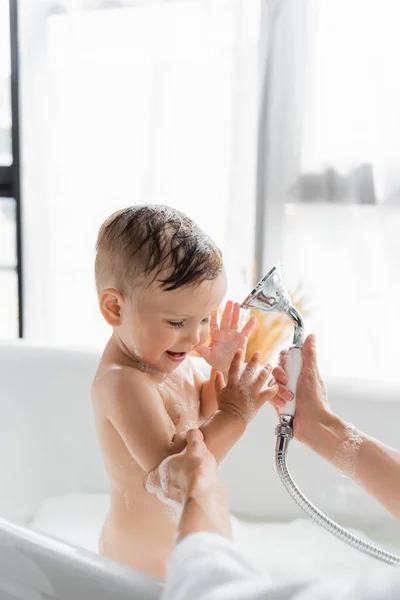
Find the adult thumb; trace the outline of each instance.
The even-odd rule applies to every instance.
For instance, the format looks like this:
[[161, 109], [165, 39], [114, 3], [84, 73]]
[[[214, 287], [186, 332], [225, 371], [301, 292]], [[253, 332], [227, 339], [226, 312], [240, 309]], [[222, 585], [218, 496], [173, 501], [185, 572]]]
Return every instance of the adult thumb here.
[[199, 429], [195, 428], [188, 431], [186, 435], [186, 439], [188, 446], [192, 446], [196, 444], [196, 442], [201, 442], [205, 439], [202, 433]]
[[304, 343], [302, 351], [303, 363], [306, 368], [314, 370], [318, 368], [317, 362], [316, 343], [316, 339], [315, 334], [311, 334], [307, 336], [307, 337]]

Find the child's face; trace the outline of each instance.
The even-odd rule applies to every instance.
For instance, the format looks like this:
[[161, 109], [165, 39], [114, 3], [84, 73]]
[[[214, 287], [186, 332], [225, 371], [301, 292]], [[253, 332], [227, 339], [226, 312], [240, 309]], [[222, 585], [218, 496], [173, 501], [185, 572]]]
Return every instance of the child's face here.
[[205, 342], [209, 334], [209, 316], [218, 309], [226, 293], [226, 276], [223, 271], [215, 280], [207, 281], [170, 291], [163, 291], [158, 284], [152, 284], [147, 288], [134, 294], [129, 302], [125, 301], [121, 313], [121, 323], [116, 332], [128, 351], [145, 365], [150, 365], [164, 372], [172, 372], [196, 346]]

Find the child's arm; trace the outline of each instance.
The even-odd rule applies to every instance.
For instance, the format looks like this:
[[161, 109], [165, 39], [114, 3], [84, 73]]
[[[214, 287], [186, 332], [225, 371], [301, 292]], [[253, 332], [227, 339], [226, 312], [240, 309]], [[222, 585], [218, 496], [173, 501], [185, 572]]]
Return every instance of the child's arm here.
[[193, 364], [193, 371], [195, 384], [200, 396], [200, 415], [201, 420], [205, 421], [199, 429], [203, 432], [204, 438], [207, 446], [216, 459], [219, 465], [231, 449], [239, 440], [246, 430], [247, 424], [246, 420], [239, 414], [234, 414], [225, 410], [219, 410], [218, 397], [216, 388], [218, 380], [222, 384], [228, 380], [228, 372], [223, 374], [222, 379], [217, 379], [222, 375], [215, 369], [211, 370], [210, 378], [206, 379], [202, 374], [197, 371]]
[[175, 427], [166, 410], [162, 399], [152, 382], [146, 380], [142, 375], [131, 368], [123, 367], [113, 372], [109, 373], [105, 382], [102, 395], [107, 403], [107, 417], [121, 437], [132, 457], [146, 473], [152, 471], [168, 456], [183, 449], [174, 446]]
[[[270, 400], [273, 404], [279, 388], [277, 384], [264, 390], [262, 390], [269, 376], [272, 367], [269, 365], [260, 369], [258, 364], [260, 359], [260, 353], [255, 353], [242, 372], [242, 349], [235, 352], [228, 374], [226, 387], [222, 373], [216, 372], [215, 387], [218, 405], [218, 410], [200, 427], [207, 447], [219, 464], [226, 455], [242, 436], [248, 424], [266, 401]], [[283, 401], [279, 400], [276, 405], [280, 405]]]
[[[107, 417], [120, 435], [132, 457], [146, 473], [154, 471], [164, 459], [183, 450], [186, 444], [185, 432], [177, 433], [175, 427], [166, 410], [162, 399], [152, 383], [136, 371], [130, 368], [123, 367], [113, 372], [109, 373], [102, 390], [102, 396], [108, 404], [107, 409]], [[245, 418], [241, 415], [239, 410], [233, 411], [229, 405], [221, 400], [219, 408], [215, 414], [201, 427], [204, 437], [217, 461], [220, 462], [239, 439], [244, 432], [247, 424]], [[241, 358], [236, 364], [238, 369], [241, 362]]]
[[[107, 417], [120, 435], [132, 457], [146, 473], [154, 471], [166, 457], [182, 451], [185, 446], [184, 434], [176, 434], [176, 430], [166, 410], [161, 397], [151, 382], [142, 377], [132, 368], [121, 368], [109, 374], [102, 395], [108, 404]], [[218, 398], [218, 410], [201, 428], [205, 442], [219, 464], [243, 434], [249, 421], [264, 403], [276, 396], [278, 386], [260, 392], [269, 375], [270, 368], [264, 368], [256, 375], [260, 355], [256, 352], [240, 377], [242, 351], [238, 350], [235, 355], [230, 368], [226, 387], [220, 372], [216, 378], [216, 391]]]
[[[268, 378], [271, 367], [257, 369], [261, 354], [255, 353], [245, 368], [242, 373], [242, 351], [238, 350], [235, 354], [227, 378], [227, 385], [225, 386], [221, 373], [217, 373], [216, 380], [216, 390], [218, 401], [218, 410], [207, 422], [200, 427], [208, 451], [213, 455], [216, 462], [220, 463], [225, 456], [244, 432], [249, 422], [267, 400], [273, 400], [280, 388], [277, 384], [263, 391], [263, 387]], [[185, 462], [187, 454], [183, 454], [170, 459], [155, 471], [157, 477], [159, 471], [166, 468], [168, 476], [166, 480], [170, 482], [163, 491], [169, 497], [180, 502], [182, 501], [182, 488], [176, 478], [176, 469]]]
[[[262, 391], [272, 369], [271, 364], [263, 368], [259, 367], [260, 353], [255, 353], [241, 374], [243, 368], [242, 357], [242, 350], [238, 349], [235, 354], [228, 372], [224, 377], [220, 371], [215, 371], [214, 380], [214, 398], [213, 402], [215, 407], [208, 419], [200, 428], [203, 434], [205, 443], [219, 464], [244, 433], [249, 421], [253, 418], [264, 403], [269, 400], [276, 407], [282, 406], [293, 398], [293, 393], [285, 400], [277, 397], [277, 393], [283, 394], [284, 387], [277, 384]], [[211, 408], [211, 401], [207, 407]], [[208, 382], [204, 382], [203, 388]]]
[[[200, 412], [199, 416], [203, 420], [210, 418], [218, 409], [217, 395], [215, 389], [215, 382], [217, 370], [213, 368], [211, 370], [209, 379], [208, 379], [198, 372], [194, 365], [192, 363], [193, 374], [195, 385], [199, 395], [200, 403]], [[224, 379], [226, 380], [227, 373], [223, 373]]]

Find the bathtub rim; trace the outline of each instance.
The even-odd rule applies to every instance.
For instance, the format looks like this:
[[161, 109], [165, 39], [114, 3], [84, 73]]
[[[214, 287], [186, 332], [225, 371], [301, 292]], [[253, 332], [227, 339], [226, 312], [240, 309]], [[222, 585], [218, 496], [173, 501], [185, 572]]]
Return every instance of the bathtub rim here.
[[87, 571], [88, 576], [113, 578], [116, 582], [132, 585], [138, 584], [144, 587], [152, 588], [156, 591], [160, 589], [161, 581], [150, 575], [123, 564], [117, 562], [85, 549], [76, 546], [66, 541], [57, 538], [49, 534], [32, 529], [28, 526], [17, 524], [0, 517], [0, 546], [15, 546], [33, 551], [37, 556], [38, 552], [45, 559], [53, 559], [69, 563], [72, 569]]

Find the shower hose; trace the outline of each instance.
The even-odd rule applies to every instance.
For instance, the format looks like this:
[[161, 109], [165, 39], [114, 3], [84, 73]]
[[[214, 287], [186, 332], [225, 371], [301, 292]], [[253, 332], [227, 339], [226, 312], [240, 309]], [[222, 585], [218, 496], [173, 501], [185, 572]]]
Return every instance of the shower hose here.
[[335, 522], [323, 513], [314, 505], [310, 502], [298, 487], [294, 481], [288, 469], [286, 459], [287, 455], [286, 451], [281, 451], [277, 450], [275, 454], [275, 461], [277, 472], [284, 486], [292, 498], [303, 511], [316, 523], [338, 538], [360, 551], [376, 559], [393, 566], [400, 566], [400, 557], [382, 549], [359, 537], [353, 534]]

